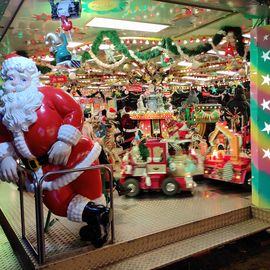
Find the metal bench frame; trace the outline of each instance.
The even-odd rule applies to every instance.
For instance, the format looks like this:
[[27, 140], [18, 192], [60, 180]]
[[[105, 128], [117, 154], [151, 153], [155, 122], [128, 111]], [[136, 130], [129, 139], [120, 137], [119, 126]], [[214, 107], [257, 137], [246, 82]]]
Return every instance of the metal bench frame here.
[[35, 205], [36, 227], [37, 250], [30, 242], [26, 236], [25, 224], [24, 205], [23, 190], [23, 186], [22, 177], [20, 177], [19, 182], [20, 203], [21, 221], [21, 229], [22, 239], [24, 243], [28, 246], [35, 256], [39, 264], [44, 264], [46, 260], [45, 240], [44, 223], [43, 197], [43, 191], [42, 184], [44, 180], [48, 177], [52, 175], [63, 174], [75, 172], [91, 170], [104, 169], [109, 173], [110, 183], [110, 198], [111, 222], [111, 236], [110, 243], [113, 243], [115, 239], [114, 218], [113, 197], [113, 170], [111, 165], [105, 165], [98, 165], [89, 167], [72, 169], [62, 170], [53, 172], [49, 172], [45, 174], [39, 179], [34, 179], [33, 185], [34, 183]]

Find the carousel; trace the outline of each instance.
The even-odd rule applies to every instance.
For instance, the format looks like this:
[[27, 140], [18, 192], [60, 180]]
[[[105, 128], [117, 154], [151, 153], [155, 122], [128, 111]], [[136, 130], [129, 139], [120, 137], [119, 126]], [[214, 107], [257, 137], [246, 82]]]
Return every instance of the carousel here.
[[[269, 18], [262, 10], [270, 10], [266, 2], [238, 1], [229, 5], [220, 0], [215, 3], [200, 3], [196, 1], [173, 1], [74, 0], [26, 1], [4, 1], [0, 6], [0, 60], [1, 66], [0, 131], [0, 262], [2, 269], [162, 269], [230, 243], [270, 228], [269, 147], [269, 59], [269, 26], [261, 26], [260, 20]], [[253, 25], [250, 18], [259, 20]]]

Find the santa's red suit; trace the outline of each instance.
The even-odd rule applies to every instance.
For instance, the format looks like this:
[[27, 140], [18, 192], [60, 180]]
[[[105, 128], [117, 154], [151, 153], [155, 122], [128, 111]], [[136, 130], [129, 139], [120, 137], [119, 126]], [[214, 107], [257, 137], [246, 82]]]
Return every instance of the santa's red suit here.
[[[89, 138], [81, 137], [80, 131], [82, 130], [83, 120], [83, 116], [81, 108], [73, 98], [61, 90], [50, 87], [40, 87], [38, 90], [44, 95], [40, 108], [36, 111], [37, 115], [37, 121], [30, 126], [28, 132], [23, 132], [25, 143], [28, 147], [31, 153], [37, 158], [47, 155], [51, 147], [59, 138], [59, 130], [66, 136], [66, 140], [72, 145], [72, 150], [66, 166], [59, 166], [51, 164], [44, 164], [41, 169], [37, 172], [38, 176], [43, 173], [65, 169], [75, 168], [79, 163], [81, 168], [89, 166], [92, 160], [96, 160], [99, 155], [100, 149], [99, 145], [95, 145]], [[94, 201], [98, 198], [102, 198], [102, 184], [99, 171], [83, 171], [80, 176], [76, 177], [79, 174], [66, 174], [71, 177], [65, 177], [58, 175], [51, 178], [45, 182], [44, 199], [45, 205], [55, 214], [61, 216], [67, 216], [72, 220], [77, 221], [81, 221], [80, 211], [82, 212], [83, 208], [76, 212], [76, 208], [78, 204], [86, 204], [89, 200]], [[10, 142], [13, 146], [17, 154], [24, 161], [26, 157], [18, 149], [19, 145], [15, 143], [16, 139], [12, 133], [0, 122], [0, 143]], [[75, 212], [71, 207], [75, 206]], [[94, 152], [90, 153], [92, 149]], [[92, 164], [98, 163], [96, 161]], [[72, 206], [72, 199], [74, 202]]]
[[124, 143], [121, 144], [124, 150], [130, 147], [131, 143], [135, 137], [135, 133], [137, 130], [137, 121], [131, 119], [129, 113], [127, 113], [131, 111], [131, 108], [125, 108], [125, 112], [127, 112], [122, 115], [120, 122], [123, 132], [124, 139]]

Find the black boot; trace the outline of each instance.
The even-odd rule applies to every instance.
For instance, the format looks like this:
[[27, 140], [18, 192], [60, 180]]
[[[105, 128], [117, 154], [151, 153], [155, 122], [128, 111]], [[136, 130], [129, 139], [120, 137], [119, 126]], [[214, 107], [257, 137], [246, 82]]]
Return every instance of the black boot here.
[[85, 207], [83, 211], [82, 218], [82, 220], [88, 224], [88, 225], [85, 226], [81, 228], [80, 233], [82, 240], [89, 241], [96, 247], [100, 247], [105, 243], [107, 242], [110, 223], [110, 209], [102, 205], [97, 205], [93, 202], [89, 202]]

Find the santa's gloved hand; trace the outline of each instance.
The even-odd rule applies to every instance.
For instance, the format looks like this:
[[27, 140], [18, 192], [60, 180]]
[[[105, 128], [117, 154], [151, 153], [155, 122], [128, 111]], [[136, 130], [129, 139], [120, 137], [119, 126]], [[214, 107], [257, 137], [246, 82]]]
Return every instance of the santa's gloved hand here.
[[62, 141], [56, 141], [51, 148], [48, 153], [49, 157], [49, 162], [55, 165], [66, 165], [68, 161], [72, 149], [71, 145], [66, 143]]
[[0, 165], [0, 169], [1, 175], [0, 174], [1, 180], [9, 182], [17, 182], [19, 178], [18, 179], [17, 168], [17, 164], [15, 160], [12, 156], [6, 156], [2, 161]]

